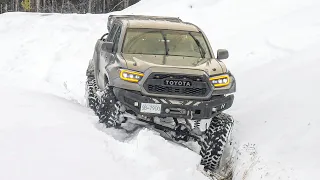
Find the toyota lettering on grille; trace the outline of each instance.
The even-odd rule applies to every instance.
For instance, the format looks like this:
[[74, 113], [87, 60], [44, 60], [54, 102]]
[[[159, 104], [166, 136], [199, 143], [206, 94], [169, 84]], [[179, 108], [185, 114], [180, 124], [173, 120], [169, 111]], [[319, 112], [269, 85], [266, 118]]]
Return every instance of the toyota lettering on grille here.
[[185, 86], [189, 87], [192, 86], [191, 82], [189, 81], [175, 80], [164, 80], [164, 85], [173, 86]]

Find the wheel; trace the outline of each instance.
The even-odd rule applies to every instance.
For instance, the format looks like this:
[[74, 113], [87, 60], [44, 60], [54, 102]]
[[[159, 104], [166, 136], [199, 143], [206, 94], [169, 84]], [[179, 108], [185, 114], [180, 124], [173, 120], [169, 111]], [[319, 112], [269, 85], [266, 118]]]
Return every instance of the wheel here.
[[90, 107], [96, 114], [99, 104], [99, 100], [96, 93], [98, 89], [94, 74], [94, 68], [91, 62], [90, 62], [88, 67], [86, 73], [87, 78], [85, 86], [85, 93], [86, 103], [88, 107]]
[[107, 128], [112, 127], [120, 127], [121, 125], [120, 121], [119, 123], [120, 107], [116, 98], [113, 92], [112, 87], [106, 87], [100, 99], [101, 102], [100, 103], [97, 110], [97, 114], [100, 122], [105, 124]]
[[234, 121], [231, 116], [224, 113], [220, 113], [212, 119], [208, 129], [206, 131], [203, 139], [199, 144], [201, 148], [200, 153], [200, 154], [202, 158], [200, 164], [201, 165], [203, 165], [205, 170], [208, 171], [206, 170], [212, 171], [212, 172], [218, 168], [225, 148], [226, 142], [227, 144], [231, 133], [234, 122]]
[[86, 74], [87, 75], [86, 88], [86, 94], [87, 106], [91, 108], [99, 118], [100, 122], [105, 124], [107, 128], [108, 127], [117, 127], [121, 125], [121, 123], [119, 123], [119, 112], [120, 114], [119, 108], [120, 110], [119, 105], [111, 87], [106, 86], [106, 88], [102, 91], [101, 95], [98, 96], [97, 92], [102, 90], [98, 87], [96, 80], [94, 66], [92, 62], [92, 60], [89, 64]]

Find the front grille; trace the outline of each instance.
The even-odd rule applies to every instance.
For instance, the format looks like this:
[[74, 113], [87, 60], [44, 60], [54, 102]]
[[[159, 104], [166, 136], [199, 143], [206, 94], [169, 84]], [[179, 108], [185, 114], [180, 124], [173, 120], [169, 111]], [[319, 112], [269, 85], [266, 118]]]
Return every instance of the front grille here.
[[206, 94], [206, 90], [208, 89], [205, 88], [185, 88], [183, 93], [185, 94], [196, 95], [204, 95]]
[[[177, 95], [184, 96], [198, 96], [202, 97], [207, 96], [210, 90], [205, 76], [182, 75], [168, 74], [160, 74], [152, 73], [147, 79], [144, 84], [144, 88], [148, 93], [159, 94]], [[191, 83], [191, 86], [190, 86], [167, 85], [163, 82], [167, 80], [187, 81]]]

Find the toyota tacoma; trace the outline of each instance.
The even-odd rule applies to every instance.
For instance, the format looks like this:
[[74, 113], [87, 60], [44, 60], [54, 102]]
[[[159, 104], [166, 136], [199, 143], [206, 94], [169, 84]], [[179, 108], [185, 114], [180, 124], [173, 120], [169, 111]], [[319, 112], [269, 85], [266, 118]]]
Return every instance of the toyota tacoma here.
[[198, 152], [202, 158], [200, 163], [206, 171], [213, 171], [218, 169], [225, 146], [228, 142], [234, 122], [233, 118], [224, 111], [232, 106], [236, 89], [236, 82], [235, 78], [222, 61], [230, 56], [226, 49], [218, 49], [215, 55], [205, 34], [198, 26], [175, 17], [132, 15], [110, 15], [107, 24], [108, 31], [97, 40], [94, 50], [93, 57], [90, 61], [87, 69], [86, 96], [88, 106], [94, 110], [100, 122], [105, 124], [107, 128], [125, 128], [129, 124], [135, 124], [152, 128], [165, 137], [179, 143], [192, 141], [197, 143], [200, 147]]

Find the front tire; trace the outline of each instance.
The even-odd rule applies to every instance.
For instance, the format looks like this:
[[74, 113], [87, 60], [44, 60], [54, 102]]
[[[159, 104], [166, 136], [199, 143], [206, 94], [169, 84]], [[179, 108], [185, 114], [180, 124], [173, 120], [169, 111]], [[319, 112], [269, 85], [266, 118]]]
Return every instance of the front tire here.
[[[119, 110], [116, 97], [115, 96], [111, 87], [106, 86], [106, 88], [102, 91], [98, 86], [96, 79], [97, 79], [93, 63], [90, 61], [86, 74], [87, 78], [86, 85], [86, 96], [87, 106], [91, 108], [99, 118], [100, 122], [105, 124], [107, 128], [112, 127], [116, 127], [120, 126], [119, 119]], [[98, 96], [98, 92], [103, 95]]]
[[100, 122], [105, 124], [107, 128], [112, 127], [117, 127], [121, 126], [121, 123], [119, 121], [120, 108], [119, 107], [117, 103], [117, 100], [115, 96], [111, 87], [106, 87], [101, 97], [101, 102], [97, 110], [97, 112], [99, 119]]
[[199, 143], [201, 147], [200, 154], [202, 157], [200, 164], [201, 165], [203, 165], [205, 170], [213, 171], [219, 168], [220, 161], [224, 151], [226, 143], [228, 143], [229, 138], [231, 133], [234, 122], [234, 121], [231, 116], [224, 113], [220, 113], [212, 119], [208, 129], [206, 130], [205, 135], [202, 141]]

